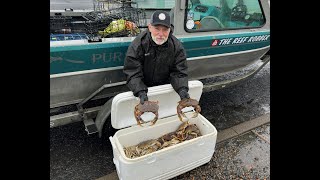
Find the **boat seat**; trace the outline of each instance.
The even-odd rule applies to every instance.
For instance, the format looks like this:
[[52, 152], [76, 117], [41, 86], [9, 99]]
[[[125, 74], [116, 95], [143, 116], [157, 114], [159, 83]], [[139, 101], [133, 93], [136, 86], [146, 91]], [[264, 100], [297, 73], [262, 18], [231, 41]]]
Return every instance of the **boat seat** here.
[[207, 16], [203, 18], [200, 21], [201, 26], [200, 27], [199, 29], [203, 29], [202, 30], [206, 29], [210, 30], [208, 29], [219, 29], [224, 28], [223, 24], [219, 21], [219, 19], [213, 16]]

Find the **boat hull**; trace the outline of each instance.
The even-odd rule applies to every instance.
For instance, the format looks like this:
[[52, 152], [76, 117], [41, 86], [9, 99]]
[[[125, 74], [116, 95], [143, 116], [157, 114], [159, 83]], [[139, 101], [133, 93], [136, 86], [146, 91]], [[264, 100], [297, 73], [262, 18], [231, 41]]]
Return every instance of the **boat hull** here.
[[[97, 95], [94, 99], [98, 99], [116, 95], [118, 93], [128, 91], [128, 89], [125, 84], [125, 76], [123, 73], [123, 66], [116, 67], [104, 68], [89, 70], [79, 71], [67, 73], [54, 74], [50, 76], [50, 108], [53, 108], [78, 103], [89, 96], [103, 85], [110, 84], [110, 87], [105, 89]], [[243, 51], [197, 57], [187, 57], [189, 78], [192, 79], [201, 79], [226, 74], [243, 68], [257, 61], [269, 50], [269, 46]], [[117, 86], [113, 86], [116, 82]]]

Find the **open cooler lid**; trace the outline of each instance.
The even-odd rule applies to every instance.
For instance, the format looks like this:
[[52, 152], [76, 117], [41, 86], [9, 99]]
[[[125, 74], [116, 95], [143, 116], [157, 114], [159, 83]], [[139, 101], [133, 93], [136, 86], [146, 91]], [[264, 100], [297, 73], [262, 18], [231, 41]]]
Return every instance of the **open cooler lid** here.
[[[117, 95], [113, 98], [111, 110], [111, 123], [114, 129], [119, 129], [132, 126], [138, 124], [134, 116], [134, 107], [140, 102], [139, 98], [135, 97], [131, 91], [127, 91], [129, 92], [124, 92]], [[159, 119], [177, 114], [176, 110], [177, 104], [180, 99], [179, 95], [175, 92], [171, 84], [165, 84], [167, 85], [162, 85], [148, 88], [148, 97], [149, 101], [159, 101], [158, 105], [159, 105], [158, 119]], [[202, 82], [197, 80], [193, 80], [188, 82], [189, 86], [189, 94], [191, 98], [199, 101], [202, 93], [203, 86]], [[146, 112], [141, 116], [145, 121], [149, 121], [153, 120], [154, 114]], [[193, 109], [192, 107], [189, 107], [189, 111]], [[183, 109], [188, 111], [188, 108]], [[144, 126], [149, 126], [148, 124]]]

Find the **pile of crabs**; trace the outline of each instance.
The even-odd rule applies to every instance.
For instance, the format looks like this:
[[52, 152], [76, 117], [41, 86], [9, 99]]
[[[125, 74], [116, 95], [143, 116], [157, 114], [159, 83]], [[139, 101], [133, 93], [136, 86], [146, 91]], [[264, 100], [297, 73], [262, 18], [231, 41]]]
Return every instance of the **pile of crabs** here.
[[[193, 118], [197, 116], [201, 109], [197, 100], [193, 99], [185, 99], [178, 102], [177, 110], [177, 114], [179, 119], [183, 123], [176, 129], [178, 130], [163, 135], [156, 139], [147, 140], [135, 145], [127, 147], [124, 147], [124, 151], [127, 157], [132, 159], [160, 150], [194, 138], [201, 136], [201, 133], [198, 127], [194, 124], [189, 123], [189, 121], [183, 121], [182, 117], [187, 117], [182, 111], [183, 108], [191, 106], [194, 107], [195, 111]], [[142, 126], [142, 124], [146, 123], [141, 117], [142, 114], [146, 112], [151, 112], [155, 114], [155, 118], [151, 121], [151, 125], [155, 124], [158, 118], [158, 108], [159, 110], [158, 102], [150, 101], [145, 101], [144, 104], [139, 104], [135, 106], [134, 114], [138, 125]]]

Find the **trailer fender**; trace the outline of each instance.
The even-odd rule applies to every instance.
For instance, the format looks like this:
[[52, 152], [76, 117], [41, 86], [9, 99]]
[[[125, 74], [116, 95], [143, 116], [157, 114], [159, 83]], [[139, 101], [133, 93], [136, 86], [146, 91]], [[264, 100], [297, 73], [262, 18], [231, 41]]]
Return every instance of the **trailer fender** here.
[[97, 115], [95, 122], [97, 128], [99, 133], [99, 137], [101, 138], [102, 134], [102, 130], [105, 122], [107, 118], [108, 118], [111, 113], [111, 108], [113, 97], [111, 98], [102, 106]]

